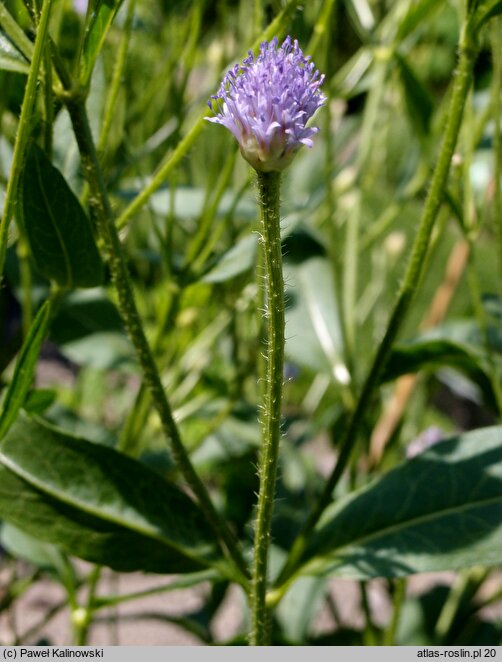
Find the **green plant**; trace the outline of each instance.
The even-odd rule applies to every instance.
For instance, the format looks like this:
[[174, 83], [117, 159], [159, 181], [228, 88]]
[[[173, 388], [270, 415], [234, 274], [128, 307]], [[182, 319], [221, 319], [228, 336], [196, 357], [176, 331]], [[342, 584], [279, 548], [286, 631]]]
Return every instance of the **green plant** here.
[[[47, 571], [63, 585], [72, 616], [75, 643], [86, 644], [101, 610], [145, 594], [101, 595], [101, 567], [179, 576], [148, 591], [152, 594], [209, 582], [213, 586], [201, 611], [181, 615], [176, 622], [206, 643], [214, 642], [213, 619], [232, 583], [240, 587], [250, 609], [251, 627], [244, 621], [235, 641], [257, 643], [500, 643], [500, 628], [483, 620], [481, 608], [500, 599], [495, 570], [500, 560], [502, 480], [501, 376], [500, 229], [500, 2], [363, 2], [318, 0], [299, 12], [297, 0], [282, 4], [179, 2], [91, 2], [83, 16], [68, 2], [7, 0], [0, 9], [0, 152], [9, 166], [0, 165], [4, 202], [0, 230], [1, 308], [6, 336], [0, 352], [3, 394], [0, 417], [0, 541], [12, 558], [25, 558], [37, 569], [21, 579], [14, 571], [0, 608], [7, 611]], [[268, 164], [254, 144], [239, 147], [256, 170], [264, 250], [259, 242], [248, 167], [225, 132], [208, 127], [206, 101], [217, 87], [222, 68], [247, 56], [234, 48], [240, 42], [257, 53], [261, 42], [295, 33], [326, 76], [314, 150], [301, 150], [295, 160], [272, 131]], [[324, 603], [339, 618], [328, 587], [332, 576], [358, 579], [366, 626], [361, 631], [339, 624], [322, 638], [315, 633], [315, 616]], [[440, 570], [459, 571], [452, 587], [437, 587], [416, 599], [406, 594], [409, 575]], [[48, 338], [73, 371], [70, 382], [40, 387]], [[392, 610], [386, 628], [373, 623], [366, 583], [384, 577]], [[439, 426], [444, 440], [410, 459], [405, 448], [431, 426]], [[324, 441], [330, 470], [320, 472], [307, 445]], [[96, 564], [86, 575], [76, 569], [73, 556]], [[279, 211], [279, 173], [287, 156], [288, 168], [282, 176], [282, 228]], [[15, 309], [19, 311], [18, 332], [10, 333]]]

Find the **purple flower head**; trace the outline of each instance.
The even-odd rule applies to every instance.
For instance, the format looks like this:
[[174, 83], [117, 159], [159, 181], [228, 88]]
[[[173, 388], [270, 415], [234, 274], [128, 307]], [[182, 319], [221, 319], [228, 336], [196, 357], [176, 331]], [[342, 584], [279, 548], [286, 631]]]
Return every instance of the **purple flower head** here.
[[221, 124], [231, 131], [239, 143], [242, 155], [255, 169], [265, 171], [279, 171], [286, 167], [302, 145], [313, 146], [312, 137], [319, 129], [305, 126], [308, 121], [326, 100], [320, 89], [324, 79], [311, 61], [309, 56], [305, 56], [295, 41], [288, 36], [279, 48], [277, 38], [261, 44], [259, 56], [255, 58], [251, 51], [246, 59], [227, 73], [218, 92], [208, 104], [211, 109], [216, 108], [217, 115], [206, 120]]

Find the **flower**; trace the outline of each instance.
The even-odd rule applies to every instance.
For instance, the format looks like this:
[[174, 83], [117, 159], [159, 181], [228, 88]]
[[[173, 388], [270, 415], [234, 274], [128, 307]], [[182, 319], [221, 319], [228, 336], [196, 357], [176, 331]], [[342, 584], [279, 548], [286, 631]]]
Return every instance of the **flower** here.
[[305, 125], [327, 98], [319, 91], [324, 79], [311, 61], [310, 56], [305, 56], [295, 41], [288, 36], [279, 48], [277, 38], [261, 44], [259, 56], [255, 58], [251, 51], [246, 59], [227, 73], [217, 94], [212, 96], [208, 104], [211, 109], [216, 108], [217, 116], [205, 118], [211, 122], [221, 124], [233, 133], [239, 144], [242, 155], [255, 169], [263, 171], [280, 171], [288, 165], [302, 145], [313, 146], [312, 137], [319, 129]]

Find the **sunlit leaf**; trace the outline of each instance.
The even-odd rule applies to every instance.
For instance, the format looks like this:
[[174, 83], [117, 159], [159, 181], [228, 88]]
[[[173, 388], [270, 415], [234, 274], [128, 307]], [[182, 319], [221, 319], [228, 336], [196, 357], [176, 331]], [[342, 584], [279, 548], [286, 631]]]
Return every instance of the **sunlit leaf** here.
[[29, 63], [23, 55], [0, 30], [0, 69], [21, 73], [28, 73], [29, 69]]
[[328, 508], [309, 541], [303, 560], [305, 573], [325, 573], [360, 578], [405, 576], [414, 573], [458, 569], [478, 565], [499, 565], [502, 539], [502, 427], [491, 427], [467, 433], [440, 443]]
[[489, 373], [481, 355], [465, 344], [453, 341], [440, 339], [418, 339], [414, 341], [396, 346], [392, 351], [382, 376], [382, 382], [390, 381], [406, 374], [414, 374], [422, 370], [433, 370], [448, 366], [457, 369], [477, 384], [485, 396], [487, 403], [492, 404], [496, 401]]
[[224, 282], [248, 270], [254, 265], [256, 257], [257, 241], [257, 235], [251, 234], [242, 239], [237, 244], [224, 254], [215, 267], [214, 267], [204, 276], [202, 280], [209, 283], [215, 283]]
[[10, 430], [0, 446], [0, 517], [42, 541], [56, 544], [67, 553], [122, 571], [141, 570], [166, 573], [187, 572], [216, 564], [219, 559], [218, 549], [205, 518], [192, 500], [175, 486], [167, 482], [142, 464], [107, 447], [67, 435], [38, 421], [22, 416]]
[[106, 36], [116, 14], [123, 0], [97, 0], [90, 19], [85, 35], [81, 66], [81, 83], [85, 86], [89, 83], [95, 63], [104, 43]]

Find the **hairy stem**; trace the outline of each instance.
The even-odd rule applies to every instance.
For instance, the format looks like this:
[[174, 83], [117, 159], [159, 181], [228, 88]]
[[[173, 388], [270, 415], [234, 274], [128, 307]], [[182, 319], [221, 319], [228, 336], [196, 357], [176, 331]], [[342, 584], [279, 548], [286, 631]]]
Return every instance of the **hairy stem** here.
[[279, 208], [280, 174], [275, 172], [258, 174], [258, 183], [265, 266], [267, 335], [266, 363], [266, 380], [261, 418], [262, 432], [262, 443], [259, 464], [259, 475], [260, 483], [255, 531], [254, 556], [251, 603], [252, 617], [251, 645], [267, 645], [269, 635], [269, 621], [266, 603], [268, 556], [270, 541], [270, 532], [279, 452], [284, 353], [284, 333], [285, 319]]
[[406, 271], [397, 300], [389, 321], [386, 332], [379, 347], [346, 430], [340, 442], [338, 459], [324, 489], [298, 537], [278, 580], [279, 586], [291, 577], [305, 548], [308, 537], [324, 511], [331, 501], [333, 492], [347, 465], [357, 440], [357, 436], [365, 416], [366, 411], [379, 384], [380, 377], [395, 340], [405, 320], [422, 278], [432, 231], [441, 206], [453, 155], [461, 125], [465, 102], [471, 86], [473, 67], [477, 53], [473, 37], [466, 24], [461, 34], [459, 62], [456, 73], [444, 136]]

